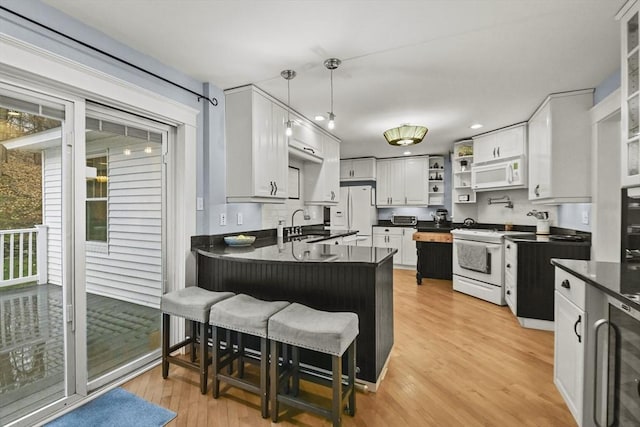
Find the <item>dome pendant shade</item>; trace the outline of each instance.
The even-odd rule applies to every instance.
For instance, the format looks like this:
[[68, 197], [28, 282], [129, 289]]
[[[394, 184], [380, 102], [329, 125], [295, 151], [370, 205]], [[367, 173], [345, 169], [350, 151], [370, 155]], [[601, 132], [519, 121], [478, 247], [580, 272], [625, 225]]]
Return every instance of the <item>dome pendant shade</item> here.
[[420, 143], [428, 132], [427, 128], [422, 126], [406, 125], [402, 125], [402, 126], [390, 129], [384, 132], [384, 137], [390, 145], [401, 146], [406, 146]]

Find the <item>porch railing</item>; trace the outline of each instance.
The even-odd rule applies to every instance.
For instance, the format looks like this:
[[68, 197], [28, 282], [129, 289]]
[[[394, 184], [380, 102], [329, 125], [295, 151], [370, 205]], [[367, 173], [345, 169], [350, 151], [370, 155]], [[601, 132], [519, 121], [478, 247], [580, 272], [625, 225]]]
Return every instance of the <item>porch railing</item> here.
[[33, 228], [26, 229], [0, 230], [0, 287], [36, 281], [39, 284], [47, 283], [47, 225], [37, 225]]

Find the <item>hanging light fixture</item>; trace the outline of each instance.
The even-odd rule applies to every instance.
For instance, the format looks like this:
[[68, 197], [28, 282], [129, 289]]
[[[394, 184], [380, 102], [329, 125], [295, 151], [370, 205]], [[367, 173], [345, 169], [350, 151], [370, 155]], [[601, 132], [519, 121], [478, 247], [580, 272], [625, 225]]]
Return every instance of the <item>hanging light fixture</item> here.
[[427, 128], [423, 126], [420, 126], [404, 124], [402, 126], [390, 129], [384, 132], [384, 137], [390, 145], [401, 146], [406, 146], [420, 143], [428, 132]]
[[328, 129], [334, 129], [335, 125], [335, 116], [333, 112], [333, 70], [337, 69], [340, 64], [341, 64], [341, 60], [334, 58], [330, 58], [324, 61], [325, 67], [330, 70], [330, 84], [331, 94], [330, 111], [328, 114]]
[[287, 137], [292, 135], [292, 129], [293, 123], [290, 119], [290, 80], [296, 77], [296, 73], [294, 70], [283, 70], [280, 74], [287, 82], [287, 112], [286, 133]]

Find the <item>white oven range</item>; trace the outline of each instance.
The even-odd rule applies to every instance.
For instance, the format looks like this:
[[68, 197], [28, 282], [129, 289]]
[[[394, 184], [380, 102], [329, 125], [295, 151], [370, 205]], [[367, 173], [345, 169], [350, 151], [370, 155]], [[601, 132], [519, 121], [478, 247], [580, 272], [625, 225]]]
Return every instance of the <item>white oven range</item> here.
[[503, 241], [505, 235], [522, 234], [531, 234], [526, 232], [489, 230], [490, 229], [455, 229], [450, 232], [453, 236], [453, 289], [493, 303], [499, 305], [505, 305], [504, 290], [504, 254]]

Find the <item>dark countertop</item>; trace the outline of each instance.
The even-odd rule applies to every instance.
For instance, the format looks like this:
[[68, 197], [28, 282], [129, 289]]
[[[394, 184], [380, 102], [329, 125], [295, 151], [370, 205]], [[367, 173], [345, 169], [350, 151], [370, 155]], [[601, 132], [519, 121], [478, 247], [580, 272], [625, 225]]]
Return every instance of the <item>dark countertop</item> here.
[[505, 240], [511, 241], [515, 243], [530, 243], [553, 244], [557, 244], [564, 245], [568, 244], [580, 246], [582, 245], [586, 246], [590, 246], [591, 244], [590, 240], [587, 238], [581, 241], [573, 240], [555, 240], [550, 238], [549, 235], [537, 235], [534, 233], [523, 235], [506, 235]]
[[269, 262], [318, 263], [354, 263], [379, 264], [392, 257], [398, 250], [387, 248], [379, 248], [324, 244], [320, 241], [316, 243], [307, 243], [310, 241], [284, 241], [278, 244], [277, 240], [271, 240], [270, 244], [262, 238], [259, 246], [254, 245], [247, 247], [233, 247], [222, 245], [215, 245], [196, 249], [199, 254], [210, 257], [225, 258], [250, 262], [260, 261]]
[[640, 310], [640, 288], [640, 264], [627, 264], [608, 262], [587, 261], [566, 259], [551, 259], [552, 264], [583, 280], [587, 283], [596, 287], [604, 292], [633, 307], [637, 310]]

